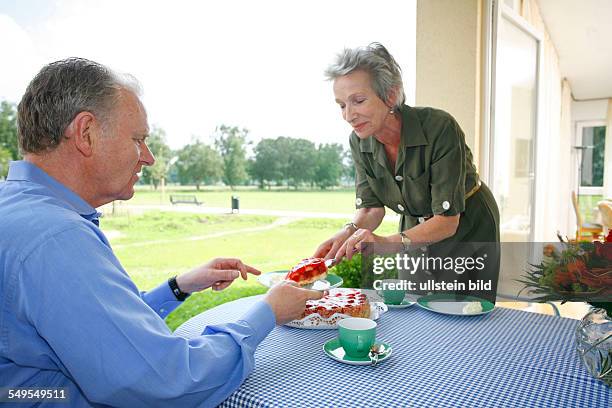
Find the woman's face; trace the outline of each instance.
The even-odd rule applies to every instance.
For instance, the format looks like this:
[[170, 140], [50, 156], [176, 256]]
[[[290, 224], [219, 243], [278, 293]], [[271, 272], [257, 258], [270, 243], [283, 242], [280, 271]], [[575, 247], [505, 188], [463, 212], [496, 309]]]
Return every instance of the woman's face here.
[[364, 139], [376, 134], [382, 129], [385, 120], [389, 114], [390, 108], [377, 95], [371, 86], [370, 75], [366, 72], [362, 70], [358, 70], [349, 74], [338, 77], [334, 80], [333, 89], [336, 102], [341, 108], [343, 119], [347, 121], [353, 128], [359, 138]]

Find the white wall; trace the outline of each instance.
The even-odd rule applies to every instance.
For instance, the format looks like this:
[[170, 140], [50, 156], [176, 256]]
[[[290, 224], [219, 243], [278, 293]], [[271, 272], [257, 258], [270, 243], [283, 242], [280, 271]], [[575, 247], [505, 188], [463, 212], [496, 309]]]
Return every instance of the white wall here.
[[607, 115], [608, 103], [608, 99], [600, 99], [602, 100], [586, 101], [572, 101], [572, 122], [598, 120], [605, 120]]

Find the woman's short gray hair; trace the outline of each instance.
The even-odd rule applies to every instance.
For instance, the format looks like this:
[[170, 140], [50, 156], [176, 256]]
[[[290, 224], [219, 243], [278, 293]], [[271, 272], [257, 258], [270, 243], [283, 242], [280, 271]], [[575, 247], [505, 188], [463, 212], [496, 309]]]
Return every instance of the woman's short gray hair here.
[[372, 84], [372, 88], [380, 99], [387, 103], [392, 89], [396, 92], [397, 99], [395, 102], [395, 107], [400, 107], [405, 101], [405, 96], [401, 74], [401, 69], [395, 60], [382, 44], [375, 42], [365, 47], [352, 48], [352, 49], [345, 48], [342, 52], [337, 55], [336, 61], [325, 70], [325, 75], [328, 80], [333, 80], [341, 76], [347, 75], [355, 71], [360, 70], [368, 72], [370, 76]]
[[137, 95], [141, 93], [139, 83], [130, 75], [117, 73], [101, 64], [83, 58], [70, 58], [51, 63], [42, 68], [30, 83], [18, 106], [18, 136], [20, 148], [23, 153], [41, 153], [54, 150], [62, 141], [65, 130], [78, 113], [85, 111], [91, 112], [100, 120], [105, 132], [110, 124], [110, 114], [119, 97], [121, 89], [126, 89]]

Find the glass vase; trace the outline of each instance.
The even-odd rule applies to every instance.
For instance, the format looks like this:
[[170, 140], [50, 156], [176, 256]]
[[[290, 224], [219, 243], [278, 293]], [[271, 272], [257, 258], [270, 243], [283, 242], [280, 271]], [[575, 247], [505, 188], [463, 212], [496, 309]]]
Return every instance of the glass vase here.
[[612, 387], [612, 321], [604, 309], [596, 308], [590, 311], [580, 322], [576, 330], [576, 343], [577, 351], [581, 361], [589, 373], [595, 378], [604, 382], [607, 386]]

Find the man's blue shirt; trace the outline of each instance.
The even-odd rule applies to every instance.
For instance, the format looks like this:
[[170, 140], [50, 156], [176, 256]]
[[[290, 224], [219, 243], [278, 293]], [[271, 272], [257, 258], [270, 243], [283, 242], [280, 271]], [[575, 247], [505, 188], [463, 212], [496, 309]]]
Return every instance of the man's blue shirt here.
[[162, 319], [179, 305], [166, 282], [146, 294], [140, 292], [116, 258], [107, 239], [97, 225], [98, 212], [76, 194], [29, 162], [11, 162], [6, 182], [0, 183], [0, 387], [67, 387], [71, 398], [68, 406], [106, 405], [131, 407], [144, 406], [215, 406], [229, 396], [253, 370], [255, 348], [274, 327], [275, 317], [268, 303], [260, 302], [237, 322], [207, 327], [202, 336], [189, 340], [172, 335]]

